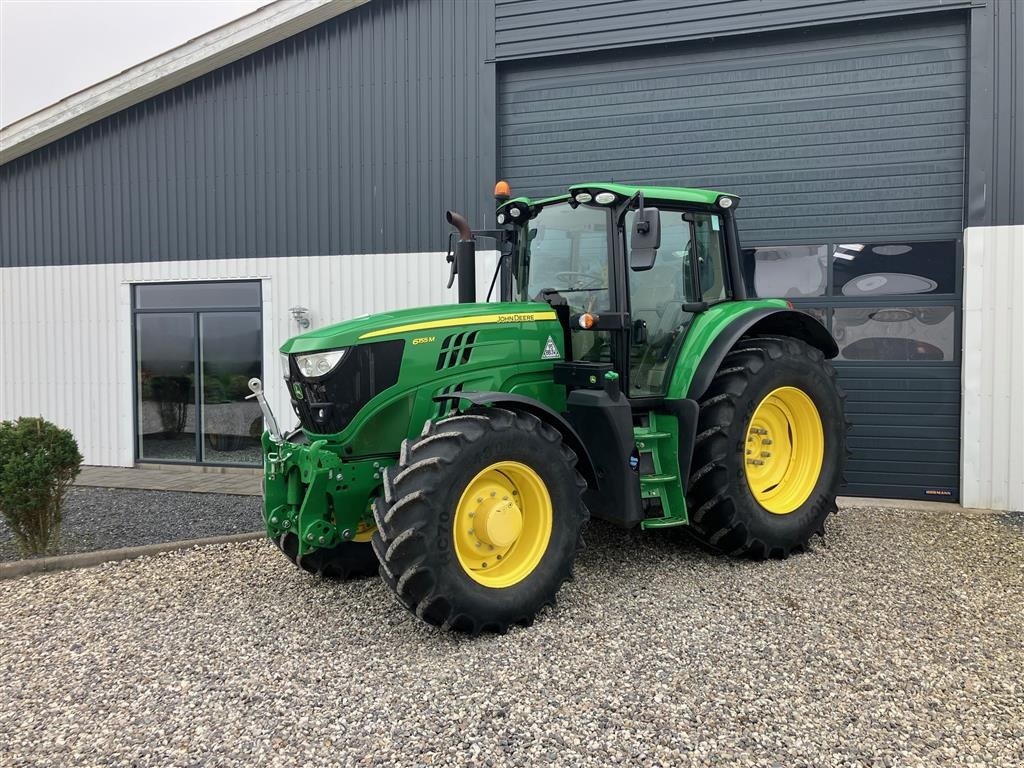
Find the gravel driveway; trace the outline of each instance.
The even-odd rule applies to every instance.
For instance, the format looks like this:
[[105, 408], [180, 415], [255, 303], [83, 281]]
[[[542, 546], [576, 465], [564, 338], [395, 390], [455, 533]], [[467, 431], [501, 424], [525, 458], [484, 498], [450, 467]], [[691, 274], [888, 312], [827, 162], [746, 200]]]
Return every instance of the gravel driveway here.
[[264, 765], [764, 765], [962, 765], [1017, 766], [1024, 764], [1024, 530], [1017, 521], [985, 513], [847, 510], [830, 522], [828, 541], [784, 562], [737, 562], [709, 556], [667, 531], [634, 536], [594, 523], [574, 581], [532, 628], [473, 639], [440, 634], [411, 619], [376, 580], [345, 584], [322, 583], [292, 567], [265, 541], [188, 551], [90, 569], [0, 582], [0, 764]]

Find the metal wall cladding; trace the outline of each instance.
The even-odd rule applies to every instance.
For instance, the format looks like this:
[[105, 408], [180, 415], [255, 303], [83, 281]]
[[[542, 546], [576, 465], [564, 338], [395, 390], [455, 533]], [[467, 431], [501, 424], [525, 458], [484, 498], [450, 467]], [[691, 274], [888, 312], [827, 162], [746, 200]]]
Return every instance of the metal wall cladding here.
[[962, 233], [967, 91], [967, 42], [964, 19], [955, 14], [910, 21], [821, 28], [810, 34], [781, 33], [737, 40], [701, 42], [540, 60], [504, 66], [499, 88], [500, 171], [520, 193], [557, 194], [572, 182], [598, 180], [704, 187], [733, 192], [743, 196], [738, 219], [745, 244], [845, 241], [858, 237], [958, 236]]
[[486, 202], [494, 173], [493, 72], [483, 65], [493, 36], [493, 7], [487, 2], [377, 0], [119, 113], [0, 167], [0, 267], [17, 266], [434, 250], [445, 247], [444, 209], [465, 210], [475, 221], [488, 221], [493, 207]]
[[972, 96], [971, 177], [971, 196], [969, 210], [969, 225], [1024, 225], [1024, 54], [1024, 4], [1017, 2], [996, 2], [989, 3], [984, 16], [981, 9], [972, 13], [972, 69], [971, 92]]
[[664, 0], [632, 0], [628, 2], [588, 0], [495, 0], [495, 56], [500, 60], [747, 33], [971, 7], [971, 0], [728, 0], [689, 0], [670, 4]]
[[1024, 383], [1024, 225], [968, 228], [965, 233], [963, 411], [963, 502], [964, 506], [1015, 511], [1024, 511]]
[[[278, 348], [299, 330], [288, 309], [298, 305], [309, 309], [313, 328], [365, 314], [455, 301], [455, 289], [445, 289], [448, 268], [443, 253], [414, 253], [248, 259], [222, 259], [0, 269], [0, 420], [40, 415], [72, 431], [88, 465], [130, 466], [134, 461], [134, 452], [131, 284], [135, 283], [245, 279], [262, 280], [264, 378], [267, 395], [283, 427], [297, 423], [284, 384]], [[479, 253], [477, 295], [484, 298], [496, 263], [495, 251]]]

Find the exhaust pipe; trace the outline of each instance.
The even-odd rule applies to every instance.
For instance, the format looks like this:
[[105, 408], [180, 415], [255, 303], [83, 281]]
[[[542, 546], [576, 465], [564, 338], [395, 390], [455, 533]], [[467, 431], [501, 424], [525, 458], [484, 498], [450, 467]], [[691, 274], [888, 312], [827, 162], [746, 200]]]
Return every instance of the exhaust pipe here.
[[449, 224], [458, 230], [459, 234], [461, 240], [473, 240], [473, 236], [471, 228], [467, 219], [461, 213], [449, 210], [446, 213], [446, 218]]
[[458, 230], [460, 240], [456, 243], [454, 257], [454, 271], [458, 278], [458, 303], [472, 303], [476, 301], [475, 289], [476, 285], [475, 242], [471, 228], [466, 218], [457, 212], [449, 210], [446, 214], [446, 218], [449, 224]]

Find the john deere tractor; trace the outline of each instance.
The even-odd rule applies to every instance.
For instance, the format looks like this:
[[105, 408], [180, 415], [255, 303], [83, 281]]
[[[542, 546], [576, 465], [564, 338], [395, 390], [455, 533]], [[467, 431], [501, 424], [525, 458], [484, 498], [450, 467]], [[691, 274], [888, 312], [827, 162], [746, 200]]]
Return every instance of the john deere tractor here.
[[[741, 270], [735, 195], [698, 189], [582, 183], [555, 197], [510, 199], [503, 181], [497, 186], [496, 228], [475, 233], [459, 213], [446, 214], [459, 235], [450, 256], [460, 304], [410, 309], [357, 318], [302, 334], [283, 344], [287, 385], [301, 427], [280, 435], [256, 379], [250, 382], [271, 427], [263, 436], [266, 533], [296, 565], [321, 576], [343, 578], [377, 573], [405, 606], [426, 623], [462, 632], [499, 631], [530, 623], [570, 576], [590, 516], [630, 529], [685, 527], [700, 544], [728, 555], [780, 559], [805, 546], [833, 511], [845, 454], [844, 400], [829, 360], [837, 354], [836, 342], [817, 320], [780, 300], [751, 298]], [[499, 301], [476, 301], [475, 240], [484, 235], [498, 240], [499, 263], [491, 284]]]

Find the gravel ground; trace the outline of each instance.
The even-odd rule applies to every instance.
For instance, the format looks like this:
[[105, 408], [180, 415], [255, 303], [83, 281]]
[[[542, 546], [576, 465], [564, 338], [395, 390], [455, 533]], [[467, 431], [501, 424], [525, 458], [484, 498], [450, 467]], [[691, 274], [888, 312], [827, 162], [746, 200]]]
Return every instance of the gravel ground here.
[[498, 765], [1017, 766], [1024, 764], [1024, 530], [1011, 518], [980, 513], [847, 510], [830, 522], [827, 541], [785, 562], [735, 562], [705, 554], [669, 532], [630, 535], [595, 523], [573, 581], [533, 627], [474, 639], [440, 634], [411, 619], [376, 580], [339, 584], [321, 582], [291, 566], [265, 541], [179, 552], [91, 569], [0, 582], [0, 686], [0, 764], [7, 766], [85, 763], [99, 765]]
[[[72, 487], [67, 494], [59, 554], [65, 554], [172, 541], [261, 530], [263, 526], [260, 498], [224, 494], [188, 493], [84, 487]], [[5, 522], [0, 518], [0, 562], [18, 560], [21, 556]]]

